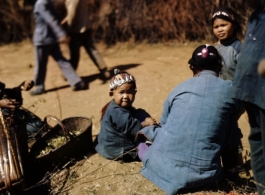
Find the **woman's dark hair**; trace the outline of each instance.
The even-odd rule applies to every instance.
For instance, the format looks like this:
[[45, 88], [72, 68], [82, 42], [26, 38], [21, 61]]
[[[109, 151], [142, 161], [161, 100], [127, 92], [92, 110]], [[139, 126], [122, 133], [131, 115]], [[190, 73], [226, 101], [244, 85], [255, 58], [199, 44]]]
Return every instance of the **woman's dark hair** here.
[[192, 55], [192, 57], [188, 62], [190, 68], [193, 72], [193, 74], [195, 74], [202, 70], [210, 70], [215, 71], [218, 69], [222, 70], [221, 69], [222, 65], [222, 61], [220, 56], [216, 48], [210, 45], [201, 45], [195, 49]]
[[231, 9], [227, 7], [222, 7], [215, 10], [212, 16], [212, 29], [215, 19], [219, 18], [228, 21], [232, 23], [232, 24], [235, 28], [234, 32], [234, 36], [236, 36], [240, 39], [243, 39], [243, 30], [242, 28], [243, 18], [234, 11]]

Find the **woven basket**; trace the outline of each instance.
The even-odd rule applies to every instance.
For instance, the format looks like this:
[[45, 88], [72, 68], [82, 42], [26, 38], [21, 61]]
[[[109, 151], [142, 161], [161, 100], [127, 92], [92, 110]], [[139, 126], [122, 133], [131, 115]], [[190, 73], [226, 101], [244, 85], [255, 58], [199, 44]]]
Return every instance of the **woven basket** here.
[[[38, 166], [45, 167], [52, 167], [56, 166], [60, 167], [66, 163], [71, 159], [76, 158], [84, 154], [90, 150], [92, 150], [92, 120], [88, 118], [84, 117], [70, 117], [65, 119], [61, 121], [55, 117], [50, 115], [45, 117], [44, 122], [46, 127], [45, 127], [48, 131], [41, 136], [32, 146], [30, 150], [30, 156], [34, 163], [38, 163]], [[58, 136], [65, 137], [67, 141], [63, 144], [56, 148], [48, 152], [41, 156], [40, 153], [48, 144], [52, 139]], [[53, 127], [49, 126], [47, 122], [48, 117], [53, 120], [58, 124]], [[81, 132], [77, 135], [72, 132], [79, 130]]]
[[26, 186], [26, 179], [25, 174], [28, 161], [27, 133], [24, 123], [14, 116], [9, 114], [5, 115], [4, 116], [0, 108], [0, 192], [7, 191], [13, 194], [22, 194]]

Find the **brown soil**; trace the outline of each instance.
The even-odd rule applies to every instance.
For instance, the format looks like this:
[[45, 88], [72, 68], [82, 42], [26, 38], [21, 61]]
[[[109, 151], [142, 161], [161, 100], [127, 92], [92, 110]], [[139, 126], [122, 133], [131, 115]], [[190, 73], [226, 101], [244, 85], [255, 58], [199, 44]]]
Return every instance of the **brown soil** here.
[[[116, 67], [127, 71], [136, 77], [138, 91], [134, 105], [136, 108], [143, 108], [149, 112], [157, 121], [159, 121], [163, 106], [163, 103], [169, 93], [174, 87], [192, 76], [187, 63], [194, 49], [200, 43], [182, 44], [160, 44], [150, 45], [142, 44], [138, 45], [127, 43], [125, 44], [119, 44], [114, 47], [106, 48], [102, 44], [97, 46], [110, 70], [112, 70]], [[43, 95], [34, 97], [30, 96], [28, 92], [23, 92], [24, 102], [24, 107], [27, 108], [43, 119], [47, 115], [54, 115], [61, 119], [72, 116], [85, 116], [93, 119], [93, 137], [99, 133], [100, 125], [100, 109], [111, 99], [108, 95], [108, 83], [103, 83], [98, 77], [98, 71], [83, 49], [81, 51], [81, 58], [77, 72], [82, 78], [89, 82], [89, 89], [85, 91], [73, 92], [67, 82], [62, 78], [62, 74], [53, 59], [49, 60], [46, 82], [47, 93]], [[163, 194], [165, 193], [138, 173], [143, 165], [139, 162], [125, 163], [111, 161], [104, 159], [97, 154], [95, 154], [82, 159], [75, 164], [53, 175], [49, 194]], [[11, 45], [0, 47], [1, 58], [0, 63], [0, 70], [1, 82], [6, 83], [7, 87], [11, 87], [19, 85], [22, 81], [33, 78], [34, 72], [34, 48], [30, 42], [26, 42], [16, 45]], [[239, 120], [239, 124], [244, 136], [242, 140], [244, 149], [249, 151], [249, 145], [247, 138], [249, 131], [249, 127], [246, 115], [245, 113]], [[250, 184], [246, 178], [243, 186], [238, 186], [228, 182], [226, 186], [229, 186], [228, 190], [235, 190], [240, 193], [252, 191], [255, 192], [254, 188], [247, 188]], [[68, 49], [63, 45], [61, 46], [66, 57], [68, 56]], [[217, 188], [216, 193], [222, 191], [227, 189]]]

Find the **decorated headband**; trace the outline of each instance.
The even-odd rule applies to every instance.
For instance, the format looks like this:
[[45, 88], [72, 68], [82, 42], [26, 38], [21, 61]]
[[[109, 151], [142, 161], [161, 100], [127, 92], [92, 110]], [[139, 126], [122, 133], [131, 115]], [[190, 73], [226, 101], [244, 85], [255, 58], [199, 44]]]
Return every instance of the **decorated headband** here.
[[213, 18], [217, 16], [223, 16], [227, 17], [231, 20], [234, 21], [235, 19], [234, 15], [228, 13], [223, 11], [218, 11], [214, 13], [212, 17]]
[[200, 51], [202, 52], [197, 53], [197, 56], [202, 56], [202, 58], [207, 58], [209, 54], [210, 55], [214, 56], [216, 54], [210, 53], [209, 52], [209, 51], [207, 47], [210, 45], [206, 44], [206, 48], [204, 48]]
[[114, 71], [114, 75], [111, 80], [109, 86], [110, 86], [110, 90], [114, 90], [117, 86], [120, 86], [126, 83], [133, 82], [135, 82], [136, 81], [134, 77], [128, 73], [124, 72], [122, 72], [118, 69], [115, 69]]

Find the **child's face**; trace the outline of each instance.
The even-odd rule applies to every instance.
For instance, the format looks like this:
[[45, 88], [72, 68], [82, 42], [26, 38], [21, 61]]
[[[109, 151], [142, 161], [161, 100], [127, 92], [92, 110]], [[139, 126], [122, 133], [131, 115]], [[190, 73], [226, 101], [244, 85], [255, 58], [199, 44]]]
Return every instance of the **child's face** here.
[[235, 28], [232, 23], [226, 20], [220, 19], [221, 18], [216, 18], [213, 23], [213, 32], [215, 36], [220, 40], [218, 41], [223, 41], [230, 38], [233, 35]]
[[113, 96], [114, 101], [120, 106], [126, 108], [124, 107], [128, 107], [132, 106], [133, 103], [135, 98], [135, 95], [137, 91], [135, 88], [135, 84], [131, 83], [126, 83], [122, 85], [117, 87], [117, 88], [110, 92], [110, 95]]

